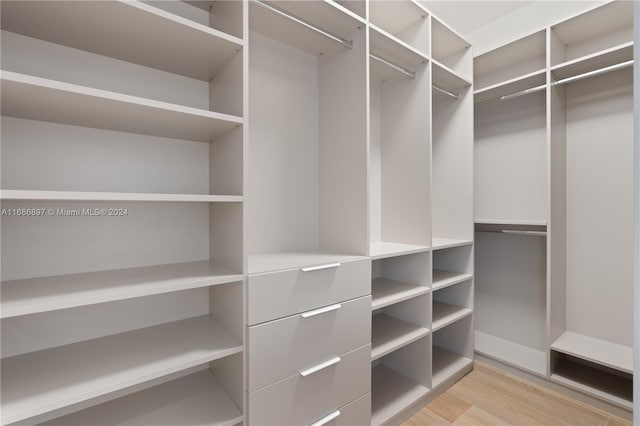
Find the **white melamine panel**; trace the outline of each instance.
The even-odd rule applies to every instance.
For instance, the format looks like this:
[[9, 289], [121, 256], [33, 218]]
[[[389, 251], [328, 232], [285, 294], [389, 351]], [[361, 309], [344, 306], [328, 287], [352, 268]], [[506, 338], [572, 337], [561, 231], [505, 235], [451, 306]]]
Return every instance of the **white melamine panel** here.
[[[633, 133], [632, 70], [623, 70], [571, 84], [567, 88], [567, 292], [566, 328], [570, 331], [627, 346], [632, 346], [633, 288], [633, 155]], [[599, 311], [604, 315], [593, 315]]]
[[441, 302], [434, 300], [433, 303], [432, 328], [434, 332], [446, 327], [472, 314], [472, 309], [461, 306], [452, 305], [448, 303]]
[[154, 0], [140, 0], [144, 3], [190, 20], [202, 25], [209, 25], [210, 17], [209, 8], [213, 5], [213, 1], [202, 0], [190, 1], [176, 1]]
[[[204, 260], [209, 258], [209, 204], [175, 203], [77, 202], [4, 202], [2, 207], [6, 209], [23, 208], [43, 208], [56, 210], [54, 216], [27, 217], [15, 216], [2, 216], [2, 281], [7, 280], [137, 267]], [[81, 209], [103, 209], [126, 209], [127, 216], [56, 216], [58, 210]]]
[[541, 351], [546, 350], [546, 238], [536, 236], [510, 235], [498, 233], [477, 232], [475, 242], [475, 330]]
[[467, 88], [471, 86], [471, 82], [458, 73], [457, 73], [452, 69], [434, 60], [432, 62], [432, 75], [433, 85], [438, 88], [450, 91], [458, 95]]
[[25, 419], [96, 398], [117, 391], [242, 351], [242, 345], [206, 315], [182, 321], [153, 327], [10, 358], [2, 359], [2, 392], [3, 424]]
[[2, 319], [2, 357], [4, 358], [79, 342], [189, 318], [209, 314], [208, 292], [206, 288], [197, 289], [86, 306]]
[[435, 388], [457, 373], [469, 367], [473, 364], [473, 360], [470, 358], [456, 353], [450, 352], [441, 348], [434, 346], [432, 350], [433, 363], [432, 367], [433, 371], [432, 380], [432, 386]]
[[349, 10], [364, 19], [366, 16], [367, 2], [364, 0], [336, 0], [336, 3]]
[[456, 247], [466, 246], [469, 245], [469, 246], [473, 244], [473, 241], [470, 239], [460, 239], [437, 237], [432, 237], [432, 250], [438, 250]]
[[[433, 358], [434, 362], [433, 367], [434, 378], [436, 375], [436, 367], [438, 363], [436, 359], [436, 354], [437, 348], [442, 349], [472, 361], [473, 355], [473, 317], [469, 315], [455, 322], [444, 328], [433, 332], [432, 336], [434, 353]], [[434, 382], [434, 387], [437, 385]]]
[[8, 190], [2, 190], [0, 193], [0, 199], [12, 201], [123, 201], [154, 202], [242, 202], [242, 196], [227, 196], [211, 195], [189, 194], [170, 194], [148, 193], [126, 193], [104, 192], [62, 191]]
[[242, 280], [242, 275], [229, 268], [211, 261], [201, 261], [184, 263], [78, 274], [9, 281], [4, 281], [0, 284], [2, 293], [2, 318], [11, 317], [133, 298], [209, 286]]
[[372, 346], [371, 353], [371, 360], [373, 361], [428, 335], [430, 331], [428, 328], [397, 319], [391, 316], [381, 313], [373, 316], [371, 342]]
[[472, 52], [470, 44], [452, 29], [447, 25], [439, 20], [433, 15], [431, 21], [432, 35], [431, 33], [432, 40], [431, 55], [433, 59], [438, 61], [458, 73], [466, 79], [470, 79], [473, 73], [472, 71], [473, 67]]
[[317, 248], [319, 243], [318, 227], [319, 219], [319, 155], [318, 58], [314, 56], [258, 34], [251, 33], [251, 45], [249, 62], [250, 74], [250, 99], [249, 110], [252, 118], [249, 127], [251, 137], [248, 197], [251, 201], [248, 214], [248, 244], [249, 254]]
[[633, 59], [633, 42], [626, 42], [603, 51], [599, 51], [561, 64], [551, 68], [553, 79], [558, 80], [597, 70], [610, 66], [616, 65]]
[[[369, 103], [369, 155], [368, 159], [369, 163], [368, 170], [369, 177], [368, 182], [368, 208], [369, 236], [370, 246], [368, 254], [374, 259], [380, 255], [397, 252], [403, 253], [395, 243], [390, 243], [382, 242], [382, 156], [381, 125], [380, 114], [382, 106], [381, 91], [379, 85], [371, 83], [374, 75], [370, 75]], [[370, 74], [375, 71], [374, 67], [370, 67]], [[416, 246], [412, 245], [410, 247], [415, 250]]]
[[248, 397], [248, 424], [280, 426], [286, 424], [310, 424], [363, 395], [369, 392], [371, 385], [370, 362], [370, 346], [368, 345], [340, 356], [339, 362], [306, 376], [297, 374], [260, 390], [250, 393]]
[[[339, 409], [339, 416], [331, 423], [327, 423], [336, 426], [367, 425], [371, 423], [371, 394], [367, 392], [367, 394]], [[321, 419], [316, 420], [320, 421]]]
[[272, 272], [293, 269], [297, 269], [302, 266], [314, 266], [327, 264], [331, 264], [336, 262], [340, 263], [353, 260], [364, 260], [365, 258], [356, 256], [327, 252], [283, 252], [279, 253], [272, 253], [256, 255], [250, 255], [248, 261], [248, 274], [261, 274], [267, 272]]
[[253, 391], [286, 378], [301, 371], [367, 344], [371, 341], [371, 320], [370, 316], [371, 302], [370, 296], [327, 306], [325, 312], [314, 310], [255, 326], [249, 327], [248, 338], [248, 372], [249, 380], [248, 391]]
[[374, 425], [381, 425], [427, 394], [430, 390], [425, 386], [414, 382], [382, 364], [372, 369], [372, 419], [371, 423]]
[[445, 288], [469, 280], [473, 277], [472, 274], [453, 272], [437, 269], [433, 269], [432, 288], [433, 290], [437, 290]]
[[611, 368], [632, 374], [633, 372], [633, 348], [629, 346], [625, 346], [579, 334], [569, 331], [565, 331], [561, 336], [552, 343], [551, 349]]
[[384, 307], [410, 299], [427, 293], [431, 290], [425, 286], [410, 284], [385, 278], [377, 278], [372, 281], [372, 310], [380, 309]]
[[533, 373], [538, 375], [545, 376], [547, 368], [547, 350], [534, 349], [499, 337], [476, 330], [474, 333], [474, 348], [475, 352], [502, 362]]
[[430, 37], [429, 28], [428, 11], [415, 1], [411, 0], [390, 1], [388, 0], [378, 0], [369, 3], [369, 18], [372, 24], [392, 34], [404, 42], [427, 55], [429, 54], [429, 43]]
[[372, 24], [369, 28], [370, 40], [370, 53], [380, 57], [383, 59], [414, 73], [419, 65], [428, 61], [428, 56], [424, 53], [399, 39], [386, 31]]
[[424, 246], [380, 241], [376, 241], [370, 244], [369, 254], [373, 260], [380, 259], [424, 252], [428, 252], [430, 247]]
[[229, 398], [215, 376], [208, 371], [202, 371], [127, 396], [44, 423], [47, 426], [125, 426], [138, 426], [179, 425], [197, 426], [202, 425], [232, 426], [242, 422], [243, 415]]
[[517, 77], [513, 79], [502, 81], [493, 85], [479, 89], [474, 92], [474, 102], [477, 104], [489, 103], [500, 100], [502, 96], [507, 96], [515, 94], [525, 90], [536, 88], [546, 84], [546, 70], [539, 70], [532, 73]]
[[478, 107], [475, 114], [474, 173], [475, 192], [474, 203], [475, 217], [479, 220], [501, 220], [508, 223], [514, 220], [547, 221], [547, 161], [545, 96], [543, 92]]
[[224, 33], [138, 1], [88, 2], [7, 1], [2, 4], [2, 28], [6, 30], [150, 67], [207, 81], [242, 47], [242, 40]]

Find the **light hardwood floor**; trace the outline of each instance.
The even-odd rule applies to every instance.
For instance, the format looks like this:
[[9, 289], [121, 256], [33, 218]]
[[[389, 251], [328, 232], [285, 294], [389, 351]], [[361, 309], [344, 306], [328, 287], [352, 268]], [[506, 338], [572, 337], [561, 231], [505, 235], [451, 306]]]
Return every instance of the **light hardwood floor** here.
[[631, 426], [630, 422], [611, 415], [605, 412], [484, 364], [476, 362], [473, 371], [467, 375], [444, 393], [428, 404], [406, 422], [402, 426], [493, 426], [502, 425], [525, 426], [543, 425], [618, 426]]

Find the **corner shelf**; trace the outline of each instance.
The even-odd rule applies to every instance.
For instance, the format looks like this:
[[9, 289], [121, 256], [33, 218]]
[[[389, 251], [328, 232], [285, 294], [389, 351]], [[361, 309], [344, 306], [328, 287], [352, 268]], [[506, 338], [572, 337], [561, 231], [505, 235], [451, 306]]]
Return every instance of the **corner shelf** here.
[[472, 309], [457, 306], [433, 300], [432, 329], [434, 332], [447, 326], [463, 318], [472, 314]]
[[406, 322], [384, 314], [378, 314], [373, 316], [372, 323], [372, 353], [371, 357], [372, 361], [380, 358], [429, 334], [430, 330], [428, 328]]
[[428, 394], [429, 390], [428, 388], [417, 383], [415, 383], [389, 368], [380, 364], [372, 369], [372, 414], [371, 425], [380, 425], [385, 423], [393, 417], [401, 412], [409, 406]]
[[205, 81], [211, 79], [243, 46], [243, 40], [212, 28], [164, 11], [140, 1], [118, 1], [104, 2], [47, 2], [41, 3], [14, 1], [3, 2], [2, 29], [137, 64]]
[[238, 203], [243, 201], [243, 197], [234, 195], [181, 194], [145, 193], [126, 193], [104, 192], [62, 191], [9, 190], [0, 190], [0, 200], [7, 201], [104, 201], [161, 202], [201, 202], [206, 203], [227, 202]]
[[469, 367], [473, 362], [472, 360], [461, 355], [450, 352], [436, 346], [433, 346], [432, 353], [433, 353], [432, 376], [432, 388], [435, 388], [443, 383], [457, 373]]
[[369, 251], [369, 255], [372, 260], [380, 259], [411, 254], [426, 252], [430, 251], [430, 247], [409, 244], [397, 243], [380, 241], [378, 242], [371, 243]]
[[462, 246], [469, 245], [473, 244], [473, 241], [469, 240], [453, 239], [449, 238], [433, 237], [432, 240], [432, 250], [437, 250], [456, 247]]
[[467, 281], [473, 278], [473, 274], [464, 273], [460, 273], [437, 269], [433, 269], [432, 287], [432, 291], [436, 291], [462, 282]]
[[375, 310], [419, 296], [430, 292], [429, 287], [415, 285], [389, 279], [385, 278], [377, 278], [372, 280], [372, 310]]
[[547, 362], [547, 355], [545, 351], [538, 350], [482, 332], [476, 330], [474, 333], [474, 347], [475, 351], [481, 354], [505, 363], [541, 376], [546, 376]]
[[104, 401], [107, 395], [218, 359], [241, 352], [243, 348], [241, 343], [208, 315], [174, 322], [11, 357], [2, 360], [2, 398], [3, 424], [13, 423], [82, 403], [85, 408], [92, 401]]
[[2, 70], [2, 113], [7, 116], [103, 129], [204, 142], [208, 142], [241, 125], [244, 120], [240, 117], [108, 91]]
[[1, 307], [1, 318], [7, 318], [114, 301], [235, 282], [243, 279], [242, 275], [210, 260], [194, 262], [95, 272], [6, 281], [0, 284], [2, 294]]
[[633, 348], [595, 338], [569, 331], [566, 331], [552, 343], [551, 349], [559, 352], [579, 358], [620, 371], [631, 374], [633, 373]]
[[50, 422], [43, 423], [43, 426], [84, 426], [90, 424], [96, 426], [118, 425], [123, 426], [143, 426], [191, 424], [203, 424], [221, 426], [233, 426], [242, 422], [243, 416], [225, 392], [221, 385], [210, 371], [204, 370], [157, 386], [56, 419]]

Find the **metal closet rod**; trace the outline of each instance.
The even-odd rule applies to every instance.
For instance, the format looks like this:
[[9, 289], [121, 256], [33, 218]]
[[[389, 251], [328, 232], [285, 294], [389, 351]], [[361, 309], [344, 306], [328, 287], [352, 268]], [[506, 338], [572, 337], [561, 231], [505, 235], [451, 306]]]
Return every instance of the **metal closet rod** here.
[[261, 0], [250, 0], [251, 2], [269, 10], [317, 33], [342, 45], [350, 49], [354, 46], [351, 40], [346, 40], [327, 31], [303, 19], [291, 14], [288, 12], [276, 6], [270, 4]]
[[[620, 69], [622, 69], [633, 65], [634, 61], [630, 60], [625, 62], [609, 66], [574, 76], [552, 82], [552, 86], [564, 84], [599, 75]], [[526, 89], [510, 94], [479, 102], [479, 104], [491, 103], [499, 101], [511, 99], [546, 89], [546, 84], [527, 89]]]
[[438, 86], [434, 84], [433, 83], [433, 88], [440, 92], [449, 96], [453, 98], [458, 99], [460, 98], [460, 95], [457, 93], [449, 91]]
[[484, 229], [479, 229], [474, 232], [496, 233], [513, 234], [517, 235], [536, 236], [546, 236], [548, 232], [544, 231], [529, 231], [525, 230], [507, 229], [492, 230]]

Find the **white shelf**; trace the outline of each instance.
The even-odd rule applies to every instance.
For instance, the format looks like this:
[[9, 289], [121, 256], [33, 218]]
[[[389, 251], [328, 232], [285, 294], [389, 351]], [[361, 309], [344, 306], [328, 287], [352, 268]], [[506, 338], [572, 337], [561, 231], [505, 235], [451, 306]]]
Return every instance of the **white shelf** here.
[[432, 66], [432, 78], [433, 84], [443, 89], [457, 93], [466, 88], [471, 86], [471, 82], [466, 79], [448, 67], [432, 59], [433, 68]]
[[[2, 114], [7, 116], [81, 126], [164, 137], [209, 142], [240, 125], [244, 122], [240, 117], [154, 100], [32, 76], [2, 70]], [[95, 3], [93, 2], [74, 2], [73, 4]]]
[[[393, 35], [374, 25], [370, 25], [370, 49], [372, 53], [396, 65], [413, 72], [422, 64], [428, 62], [428, 57], [423, 53]], [[409, 78], [382, 64], [378, 67], [379, 62], [375, 60], [371, 62], [374, 66], [372, 72], [373, 77], [377, 79], [382, 79], [389, 76], [384, 70], [388, 70], [392, 73], [403, 77], [404, 78]]]
[[370, 244], [369, 254], [372, 260], [418, 253], [427, 252], [431, 249], [426, 246], [388, 242], [379, 241]]
[[493, 99], [497, 99], [503, 96], [510, 95], [525, 90], [541, 86], [546, 84], [546, 69], [541, 69], [525, 75], [520, 76], [479, 89], [474, 92], [474, 103], [482, 103]]
[[193, 262], [76, 274], [9, 281], [4, 281], [0, 285], [2, 295], [1, 306], [1, 317], [5, 318], [127, 299], [203, 287], [239, 281], [243, 280], [243, 275], [210, 261]]
[[227, 63], [243, 46], [242, 40], [233, 36], [164, 11], [139, 1], [77, 2], [16, 2], [3, 2], [2, 15], [2, 28], [6, 30], [157, 69], [205, 81], [214, 77], [219, 69]]
[[569, 331], [566, 331], [552, 343], [551, 349], [563, 353], [617, 370], [632, 374], [633, 372], [633, 348], [595, 338]]
[[545, 351], [538, 350], [516, 343], [485, 333], [478, 331], [474, 331], [474, 348], [476, 352], [491, 358], [496, 359], [502, 362], [541, 376], [546, 376], [547, 355]]
[[3, 359], [2, 364], [2, 418], [3, 424], [16, 422], [77, 404], [98, 400], [102, 402], [107, 395], [224, 357], [243, 351], [241, 342], [226, 331], [213, 318], [202, 316], [128, 332]]
[[389, 420], [426, 395], [430, 391], [427, 387], [411, 381], [387, 367], [382, 365], [372, 368], [372, 425], [380, 425], [385, 423]]
[[120, 201], [124, 202], [128, 201], [137, 202], [202, 202], [206, 203], [221, 202], [243, 202], [243, 196], [225, 195], [185, 194], [142, 193], [87, 192], [75, 191], [46, 191], [24, 190], [0, 190], [0, 199], [4, 201], [12, 200], [13, 201]]
[[444, 382], [472, 364], [472, 360], [461, 355], [450, 352], [433, 345], [432, 352], [433, 361], [432, 366], [432, 387], [435, 388]]
[[43, 426], [110, 426], [114, 425], [123, 426], [191, 425], [224, 426], [232, 426], [241, 423], [243, 419], [242, 414], [227, 395], [222, 387], [210, 371], [204, 370], [127, 396], [44, 423]]
[[432, 329], [434, 332], [447, 326], [471, 314], [472, 313], [472, 309], [452, 305], [434, 300], [433, 303]]
[[380, 27], [393, 34], [396, 34], [418, 22], [428, 16], [428, 12], [415, 1], [411, 0], [387, 1], [381, 1], [370, 2], [370, 22]]
[[631, 60], [633, 60], [633, 42], [628, 42], [617, 46], [569, 61], [553, 66], [551, 69], [554, 79], [558, 80], [578, 75]]
[[419, 296], [431, 292], [428, 287], [405, 283], [385, 278], [377, 278], [372, 280], [372, 311]]
[[293, 269], [297, 269], [303, 266], [310, 266], [336, 262], [343, 262], [353, 260], [362, 259], [365, 257], [331, 252], [309, 250], [311, 251], [287, 252], [280, 252], [256, 254], [249, 255], [248, 260], [248, 274], [256, 274], [275, 271]]
[[436, 237], [432, 237], [432, 250], [436, 250], [457, 247], [461, 246], [470, 245], [474, 243], [470, 240], [466, 240], [446, 238]]
[[432, 56], [436, 59], [443, 60], [458, 52], [470, 48], [469, 43], [465, 40], [455, 31], [442, 21], [432, 15], [432, 26], [431, 30], [432, 36]]
[[409, 323], [384, 314], [378, 314], [373, 316], [372, 323], [372, 361], [382, 357], [400, 348], [416, 341], [430, 333], [428, 328]]
[[475, 219], [474, 223], [478, 225], [503, 225], [526, 226], [534, 226], [547, 227], [547, 221], [539, 220], [523, 220], [499, 219], [495, 220], [491, 219]]
[[432, 291], [436, 291], [459, 283], [467, 281], [473, 278], [473, 274], [452, 272], [438, 269], [433, 269], [432, 287]]

